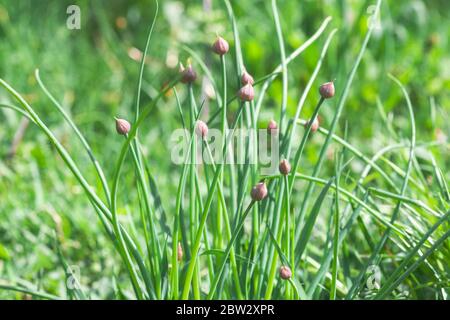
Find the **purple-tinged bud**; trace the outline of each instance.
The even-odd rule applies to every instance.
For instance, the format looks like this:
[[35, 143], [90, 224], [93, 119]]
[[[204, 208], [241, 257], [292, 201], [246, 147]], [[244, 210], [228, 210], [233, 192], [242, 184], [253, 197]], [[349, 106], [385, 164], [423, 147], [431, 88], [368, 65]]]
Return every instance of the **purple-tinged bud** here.
[[177, 260], [180, 262], [182, 260], [183, 256], [183, 250], [180, 242], [178, 242], [177, 251]]
[[196, 131], [197, 135], [203, 138], [204, 139], [207, 137], [208, 133], [208, 127], [206, 123], [200, 120], [198, 120], [196, 124]]
[[275, 122], [272, 118], [272, 120], [270, 120], [268, 124], [267, 129], [268, 134], [276, 133], [277, 129], [278, 129], [276, 121]]
[[328, 82], [323, 84], [322, 84], [319, 89], [320, 94], [324, 99], [328, 99], [333, 97], [335, 93], [335, 89], [334, 84], [333, 82]]
[[212, 47], [212, 50], [217, 54], [222, 56], [222, 55], [226, 54], [229, 50], [229, 46], [228, 42], [224, 39], [222, 37], [218, 36]]
[[280, 173], [284, 175], [288, 175], [289, 174], [291, 170], [291, 166], [287, 159], [282, 159], [279, 165], [279, 169]]
[[279, 270], [280, 277], [284, 280], [288, 280], [292, 277], [292, 273], [290, 268], [287, 266], [281, 266]]
[[[312, 123], [311, 126], [311, 132], [315, 132], [319, 129], [320, 123], [318, 117], [316, 117]], [[309, 122], [308, 120], [305, 124], [305, 128], [309, 123]]]
[[184, 83], [191, 83], [195, 81], [197, 77], [197, 75], [193, 68], [191, 64], [189, 64], [185, 69], [181, 64], [180, 67], [180, 71], [182, 75], [181, 82]]
[[129, 122], [123, 119], [117, 118], [116, 119], [116, 130], [118, 134], [123, 135], [127, 135], [130, 130], [131, 126]]
[[259, 182], [252, 188], [251, 193], [251, 197], [253, 201], [260, 201], [262, 200], [267, 196], [268, 192], [266, 185], [264, 182]]
[[252, 101], [254, 98], [254, 91], [253, 86], [249, 83], [248, 83], [242, 87], [239, 91], [239, 98], [243, 101]]
[[242, 85], [244, 85], [248, 84], [252, 85], [254, 84], [254, 80], [252, 76], [245, 70], [244, 70], [241, 77], [241, 81]]

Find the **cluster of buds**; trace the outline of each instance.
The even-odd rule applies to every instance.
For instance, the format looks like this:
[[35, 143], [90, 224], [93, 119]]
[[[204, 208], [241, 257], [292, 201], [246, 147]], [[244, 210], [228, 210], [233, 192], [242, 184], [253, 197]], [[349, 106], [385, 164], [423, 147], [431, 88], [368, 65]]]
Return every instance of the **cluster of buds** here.
[[239, 91], [238, 94], [239, 98], [243, 101], [252, 101], [254, 98], [254, 87], [253, 89], [254, 80], [252, 76], [244, 69], [242, 74], [241, 77], [241, 82], [242, 86]]

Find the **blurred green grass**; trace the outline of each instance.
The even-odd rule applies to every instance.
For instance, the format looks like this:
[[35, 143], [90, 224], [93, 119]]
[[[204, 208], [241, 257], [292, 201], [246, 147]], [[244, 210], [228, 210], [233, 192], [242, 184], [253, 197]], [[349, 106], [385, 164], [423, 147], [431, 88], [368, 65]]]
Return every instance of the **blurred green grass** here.
[[[57, 1], [5, 0], [0, 5], [0, 76], [17, 88], [46, 120], [89, 178], [95, 182], [95, 176], [78, 142], [39, 88], [33, 76], [35, 68], [39, 68], [42, 78], [51, 91], [70, 113], [92, 146], [107, 175], [111, 175], [121, 141], [115, 134], [113, 116], [119, 116], [132, 119], [133, 101], [139, 64], [131, 56], [145, 44], [146, 31], [152, 20], [155, 7], [153, 1], [76, 1], [81, 9], [81, 30], [68, 30], [66, 26], [66, 8], [74, 1]], [[0, 109], [0, 278], [15, 279], [19, 278], [41, 284], [49, 292], [59, 293], [64, 291], [64, 273], [54, 252], [53, 233], [56, 229], [63, 245], [65, 254], [72, 264], [80, 266], [82, 281], [100, 297], [113, 297], [114, 288], [110, 280], [120, 269], [119, 259], [104, 235], [99, 222], [75, 180], [67, 171], [53, 148], [36, 128], [29, 126], [14, 158], [7, 158], [10, 146], [21, 120], [17, 114]], [[450, 5], [448, 1], [417, 1], [383, 2], [381, 14], [382, 31], [374, 34], [357, 74], [341, 121], [339, 135], [347, 125], [349, 140], [367, 154], [373, 154], [382, 147], [396, 140], [386, 129], [377, 108], [378, 98], [400, 139], [409, 132], [407, 112], [401, 92], [387, 79], [387, 72], [396, 75], [409, 89], [416, 116], [417, 140], [427, 142], [444, 138], [450, 134], [450, 57], [449, 53]], [[161, 1], [161, 14], [158, 19], [145, 69], [143, 103], [148, 103], [165, 82], [170, 80], [176, 69], [174, 61], [183, 61], [190, 56], [177, 45], [186, 44], [204, 57], [212, 67], [218, 69], [217, 62], [208, 61], [208, 48], [217, 31], [231, 41], [232, 31], [223, 7], [215, 2], [205, 13], [204, 3], [188, 1]], [[314, 32], [326, 16], [333, 16], [332, 26], [339, 29], [335, 42], [331, 46], [316, 83], [321, 83], [335, 78], [338, 96], [356, 54], [367, 26], [372, 1], [290, 1], [279, 3], [287, 53], [291, 52]], [[279, 62], [279, 56], [269, 1], [249, 1], [233, 2], [238, 24], [247, 69], [258, 78], [270, 73]], [[170, 153], [166, 143], [173, 129], [180, 127], [174, 97], [168, 94], [160, 108], [153, 110], [142, 130], [142, 142], [151, 164], [157, 168], [155, 176], [167, 208], [173, 211], [178, 173], [175, 166], [169, 161]], [[293, 117], [297, 102], [314, 67], [322, 45], [323, 39], [305, 51], [289, 68], [289, 89], [288, 114]], [[277, 79], [270, 88], [263, 106], [261, 127], [277, 113], [281, 98], [281, 79]], [[433, 153], [448, 182], [450, 177], [449, 145], [433, 149]], [[131, 175], [125, 175], [121, 188], [129, 203], [137, 203], [136, 194], [126, 188], [135, 180]], [[330, 123], [337, 101], [333, 101], [321, 115], [324, 127]], [[313, 89], [305, 105], [306, 116], [311, 114], [319, 94]], [[312, 167], [317, 156], [315, 147], [307, 147], [305, 170]], [[439, 190], [434, 182], [430, 180], [428, 199], [432, 202]], [[3, 89], [0, 93], [0, 102], [10, 101]], [[11, 293], [0, 291], [0, 298], [11, 298]], [[334, 164], [329, 163], [325, 174], [333, 172]], [[431, 175], [431, 169], [423, 171], [425, 178]], [[402, 161], [393, 155], [391, 161]], [[125, 172], [134, 170], [130, 164]], [[320, 144], [320, 136], [313, 140]]]

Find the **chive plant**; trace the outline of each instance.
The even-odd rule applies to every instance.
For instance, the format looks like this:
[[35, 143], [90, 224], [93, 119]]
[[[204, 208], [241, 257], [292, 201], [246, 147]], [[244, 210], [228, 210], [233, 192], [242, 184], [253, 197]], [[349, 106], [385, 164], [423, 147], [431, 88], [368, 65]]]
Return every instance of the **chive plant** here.
[[[309, 299], [327, 297], [331, 299], [358, 298], [364, 287], [370, 266], [382, 264], [388, 242], [401, 252], [402, 259], [382, 268], [385, 278], [374, 298], [390, 298], [399, 286], [447, 240], [450, 233], [441, 231], [448, 224], [450, 212], [429, 205], [408, 195], [409, 188], [422, 189], [423, 185], [413, 167], [418, 147], [426, 149], [432, 145], [416, 141], [414, 111], [407, 90], [397, 78], [390, 76], [403, 92], [408, 110], [411, 129], [410, 138], [382, 149], [372, 157], [363, 153], [348, 140], [347, 134], [342, 137], [336, 133], [353, 82], [374, 28], [370, 25], [348, 76], [344, 79], [318, 84], [316, 79], [319, 74], [328, 79], [334, 76], [320, 69], [337, 30], [333, 28], [324, 40], [314, 69], [301, 95], [292, 117], [288, 111], [290, 89], [289, 64], [311, 45], [319, 44], [332, 18], [326, 18], [315, 33], [290, 55], [286, 48], [277, 1], [272, 0], [271, 7], [279, 50], [279, 63], [270, 74], [255, 78], [245, 66], [245, 56], [242, 51], [237, 21], [230, 2], [225, 0], [225, 8], [229, 18], [233, 39], [217, 37], [210, 47], [220, 66], [219, 70], [209, 69], [199, 54], [186, 45], [180, 46], [191, 58], [147, 106], [142, 107], [140, 97], [143, 82], [145, 57], [148, 53], [157, 16], [157, 10], [149, 30], [140, 65], [135, 98], [134, 121], [115, 118], [117, 138], [123, 138], [112, 176], [108, 180], [84, 136], [43, 82], [36, 70], [36, 79], [43, 91], [82, 143], [96, 172], [102, 191], [94, 189], [70, 154], [34, 108], [6, 80], [0, 79], [0, 84], [20, 105], [1, 104], [28, 118], [46, 135], [83, 189], [123, 264], [134, 299]], [[157, 186], [153, 177], [156, 169], [148, 164], [148, 156], [143, 151], [139, 129], [152, 110], [160, 105], [161, 98], [170, 91], [174, 93], [181, 127], [185, 128], [188, 151], [182, 164], [177, 167], [179, 175], [177, 189], [173, 202], [168, 235], [156, 213], [161, 185]], [[277, 164], [278, 172], [262, 175], [260, 163], [251, 160], [257, 159], [258, 140], [247, 137], [244, 146], [244, 164], [228, 164], [227, 160], [233, 159], [236, 151], [231, 142], [237, 129], [245, 128], [255, 133], [262, 126], [261, 112], [268, 97], [268, 89], [276, 78], [281, 78], [282, 91], [278, 122], [271, 120], [266, 128], [269, 136], [279, 141], [281, 159]], [[124, 178], [122, 170], [129, 158], [134, 170], [136, 185], [127, 191], [138, 194], [138, 206], [133, 212], [140, 223], [141, 235], [130, 232], [128, 225], [119, 219], [119, 208], [123, 200], [119, 187]], [[342, 262], [349, 255], [345, 245], [354, 232], [368, 233], [367, 218], [383, 232], [381, 238], [367, 235], [372, 250], [368, 258], [357, 257], [361, 262], [356, 276], [349, 275]], [[200, 94], [196, 81], [201, 76], [208, 77], [214, 89], [217, 102], [209, 117], [203, 111], [204, 101], [199, 101]], [[304, 154], [308, 148], [317, 147], [315, 139], [321, 136], [325, 137], [311, 175], [304, 171]], [[330, 212], [326, 239], [322, 247], [315, 245], [313, 234], [318, 221], [326, 218], [328, 207]], [[341, 148], [333, 157], [334, 174], [326, 178], [320, 177], [322, 167], [327, 161], [328, 148], [333, 143]], [[211, 127], [219, 128], [222, 134], [219, 163], [211, 150], [209, 132]], [[54, 295], [13, 285], [0, 285], [0, 289], [21, 291], [42, 299], [59, 299]], [[409, 148], [406, 169], [389, 160], [388, 153]], [[345, 177], [349, 164], [356, 157], [365, 165], [358, 178]], [[422, 229], [413, 235], [401, 216], [407, 214]], [[369, 175], [375, 175], [389, 186], [385, 191], [370, 184]], [[324, 108], [334, 115], [331, 124], [320, 123], [318, 118]], [[379, 208], [380, 200], [396, 205], [389, 216]], [[300, 118], [306, 101], [314, 106], [310, 117]], [[308, 96], [314, 87], [319, 93], [318, 101]], [[430, 227], [422, 219], [433, 215], [434, 224]], [[82, 299], [88, 297], [81, 290], [73, 296]], [[381, 0], [377, 0], [375, 15], [381, 10]], [[206, 158], [203, 164], [198, 164], [198, 154]], [[185, 101], [181, 99], [178, 91], [187, 92]], [[346, 188], [344, 182], [352, 179], [351, 188]], [[316, 197], [314, 192], [316, 187], [322, 188]], [[444, 180], [435, 165], [435, 173]]]

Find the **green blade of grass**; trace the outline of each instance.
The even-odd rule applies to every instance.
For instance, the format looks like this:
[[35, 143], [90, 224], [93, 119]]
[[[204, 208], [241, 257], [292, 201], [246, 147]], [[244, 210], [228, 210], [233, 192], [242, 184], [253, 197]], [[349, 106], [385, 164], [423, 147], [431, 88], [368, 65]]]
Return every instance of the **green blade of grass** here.
[[27, 288], [25, 288], [18, 286], [3, 284], [0, 283], [0, 289], [4, 290], [20, 292], [22, 293], [31, 295], [31, 296], [49, 300], [62, 300], [60, 297], [50, 294], [43, 292], [38, 291]]
[[[372, 34], [375, 24], [371, 23], [367, 31], [361, 47], [350, 72], [348, 76], [341, 95], [339, 99], [338, 105], [331, 124], [330, 129], [325, 141], [322, 146], [321, 150], [312, 175], [315, 177], [320, 173], [325, 156], [333, 134], [336, 129], [337, 125], [347, 99], [350, 89], [352, 83], [367, 46]], [[306, 208], [314, 185], [309, 183], [305, 193], [303, 199], [298, 219], [297, 221], [301, 223], [303, 219]], [[377, 16], [379, 12], [381, 4], [381, 0], [378, 0], [374, 12], [374, 16]], [[296, 235], [297, 240], [299, 235]]]
[[404, 270], [404, 269], [411, 261], [416, 255], [419, 250], [423, 245], [436, 230], [444, 223], [449, 222], [450, 212], [449, 211], [439, 219], [423, 236], [420, 240], [409, 252], [398, 267], [384, 283], [384, 284], [380, 289], [374, 299], [383, 299], [394, 289], [421, 263], [438, 247], [450, 236], [450, 230], [449, 230], [437, 240], [433, 244], [425, 253], [421, 255], [419, 259], [412, 264], [408, 269]]
[[316, 200], [314, 205], [302, 229], [300, 238], [296, 246], [296, 267], [300, 263], [303, 254], [306, 248], [308, 242], [311, 236], [312, 231], [320, 211], [322, 205], [328, 192], [334, 181], [333, 178], [328, 181], [324, 187]]
[[[415, 143], [416, 143], [416, 131], [415, 126], [414, 113], [409, 96], [406, 90], [399, 80], [391, 75], [388, 76], [401, 88], [403, 93], [406, 100], [410, 119], [411, 129], [411, 142], [409, 152], [409, 158], [404, 179], [402, 185], [400, 193], [401, 197], [405, 194], [408, 183], [409, 176], [411, 172], [413, 164]], [[366, 273], [369, 266], [373, 264], [374, 261], [379, 262], [375, 259], [377, 259], [379, 254], [384, 246], [386, 242], [389, 238], [391, 230], [389, 226], [385, 231], [382, 237], [375, 248], [370, 257], [366, 262], [363, 268], [350, 289], [346, 297], [351, 297], [355, 294], [359, 287], [363, 278]], [[399, 199], [397, 205], [392, 215], [391, 219], [391, 223], [393, 223], [397, 220], [402, 202]]]
[[99, 163], [94, 155], [92, 150], [89, 144], [83, 135], [67, 113], [64, 109], [43, 83], [40, 77], [39, 69], [35, 69], [35, 77], [39, 85], [43, 91], [63, 117], [73, 130], [81, 142], [87, 153], [96, 170], [101, 182], [107, 201], [109, 201], [110, 197], [110, 192], [106, 178], [102, 169]]

